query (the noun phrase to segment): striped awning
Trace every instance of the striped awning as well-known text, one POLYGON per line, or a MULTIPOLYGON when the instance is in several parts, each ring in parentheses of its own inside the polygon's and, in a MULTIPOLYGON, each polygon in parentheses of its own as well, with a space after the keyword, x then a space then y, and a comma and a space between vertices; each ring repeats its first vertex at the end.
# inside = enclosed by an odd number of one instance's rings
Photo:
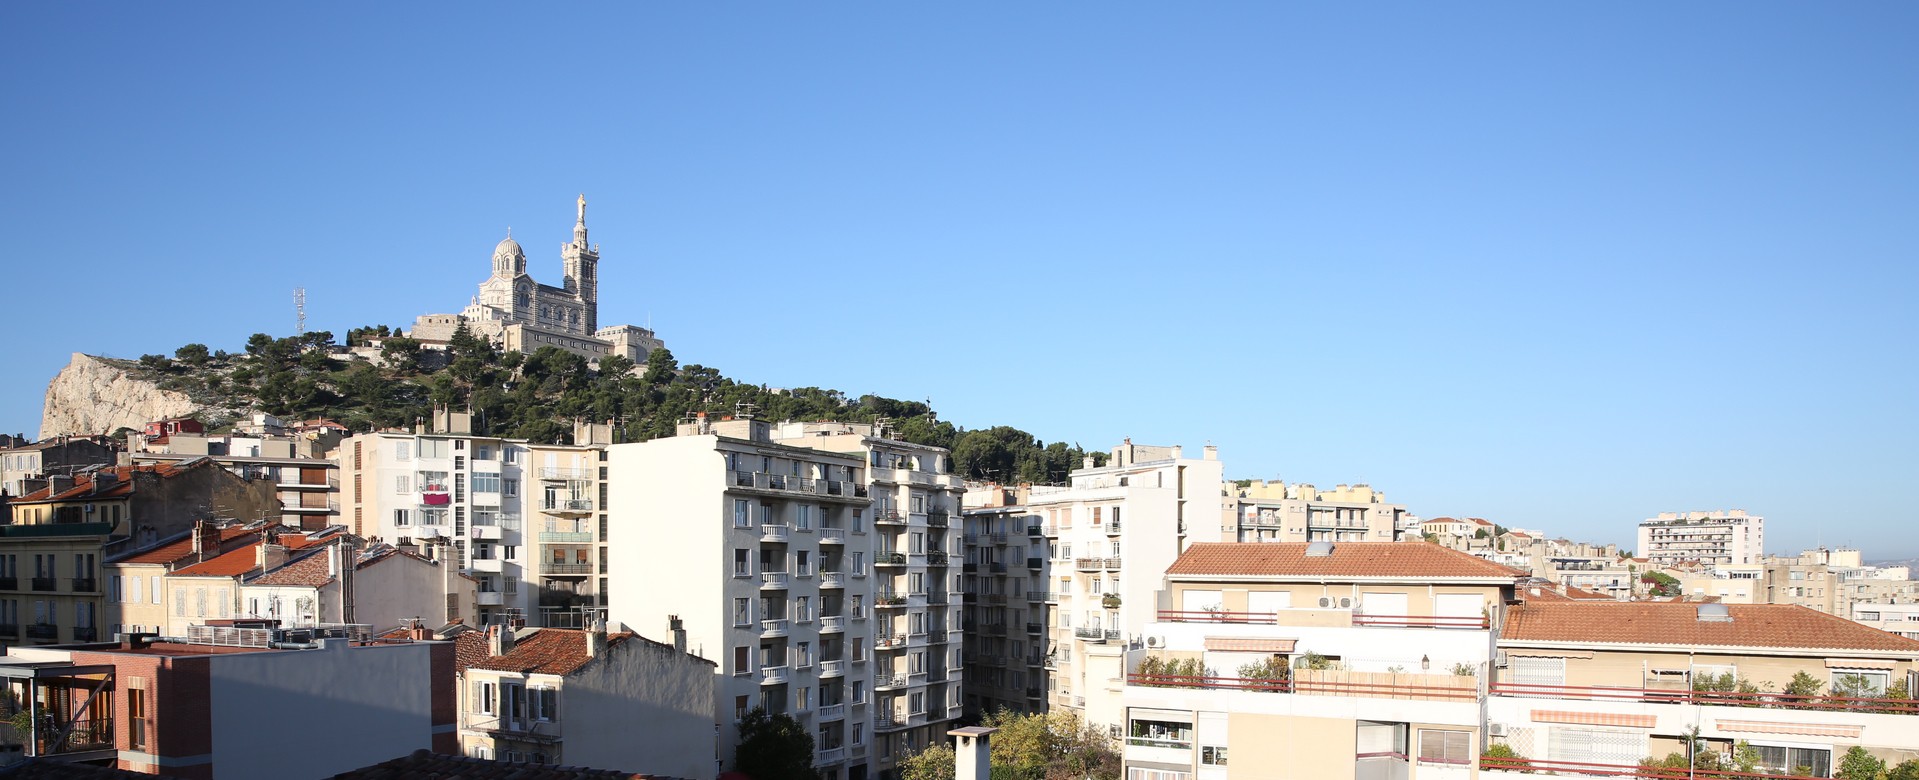
POLYGON ((1293 653, 1297 639, 1278 639, 1223 637, 1206 637, 1204 641, 1205 650, 1215 652, 1255 652, 1285 654, 1293 653))
POLYGON ((1626 727, 1651 729, 1656 725, 1657 716, 1610 713, 1549 710, 1536 710, 1531 710, 1531 719, 1538 723, 1548 723, 1626 727))
POLYGON ((1501 651, 1511 656, 1557 658, 1584 659, 1591 659, 1595 656, 1592 650, 1573 650, 1526 648, 1501 648, 1501 651))
POLYGON ((1896 668, 1898 662, 1890 659, 1854 659, 1846 658, 1836 659, 1828 658, 1825 665, 1829 669, 1891 670, 1896 668))
POLYGON ((1728 731, 1763 734, 1825 737, 1860 738, 1864 727, 1855 725, 1795 723, 1735 720, 1716 720, 1717 728, 1728 731))

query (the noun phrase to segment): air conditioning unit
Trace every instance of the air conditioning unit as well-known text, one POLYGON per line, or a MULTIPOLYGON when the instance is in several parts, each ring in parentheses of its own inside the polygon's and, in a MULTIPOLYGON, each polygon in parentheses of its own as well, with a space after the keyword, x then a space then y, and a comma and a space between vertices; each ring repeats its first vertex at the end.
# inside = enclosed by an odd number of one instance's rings
POLYGON ((85 505, 84 514, 92 514, 96 511, 96 506, 92 504, 85 505))
POLYGON ((1507 736, 1507 728, 1505 724, 1501 723, 1488 723, 1488 736, 1503 738, 1507 736))
POLYGON ((1317 601, 1320 608, 1330 608, 1334 601, 1328 597, 1322 597, 1317 601))
POLYGON ((1339 599, 1339 606, 1343 609, 1350 609, 1353 605, 1353 600, 1349 597, 1343 597, 1339 599))
POLYGON ((1149 635, 1145 637, 1145 646, 1149 648, 1163 648, 1165 643, 1163 637, 1154 635, 1149 635))
POLYGON ((1509 664, 1509 659, 1506 651, 1498 651, 1494 659, 1496 668, 1508 668, 1509 664))

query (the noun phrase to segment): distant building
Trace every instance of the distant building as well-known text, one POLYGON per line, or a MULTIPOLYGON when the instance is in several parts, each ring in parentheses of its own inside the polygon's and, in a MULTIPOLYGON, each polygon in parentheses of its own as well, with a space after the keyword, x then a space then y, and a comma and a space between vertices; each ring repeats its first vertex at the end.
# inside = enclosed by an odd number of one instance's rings
POLYGON ((585 630, 554 628, 515 629, 498 625, 458 636, 459 739, 465 755, 517 764, 586 766, 704 780, 717 776, 714 662, 688 654, 682 646, 651 641, 630 632, 608 633, 602 624, 585 630))
POLYGON ((35 702, 42 731, 25 739, 27 754, 78 762, 106 762, 125 770, 196 779, 263 777, 314 780, 423 749, 445 753, 457 751, 455 728, 454 645, 449 642, 392 641, 361 643, 339 638, 245 626, 196 626, 185 641, 159 641, 148 635, 131 636, 120 642, 15 649, 0 661, 0 676, 25 689, 25 701, 35 702))
POLYGON ((1239 507, 1235 514, 1238 529, 1235 540, 1244 542, 1395 541, 1407 530, 1421 527, 1402 505, 1385 503, 1384 494, 1364 484, 1340 485, 1331 490, 1319 490, 1313 484, 1276 482, 1270 483, 1255 480, 1246 486, 1229 488, 1239 507))
MULTIPOLYGON (((287 427, 271 415, 255 414, 247 428, 253 432, 208 436, 204 432, 179 430, 160 437, 136 438, 127 456, 133 464, 160 464, 207 457, 234 474, 252 479, 269 481, 277 487, 281 513, 274 517, 247 517, 240 520, 272 519, 276 523, 314 531, 337 523, 339 517, 337 464, 326 457, 340 439, 340 433, 324 426, 303 432, 287 427)), ((176 421, 165 421, 148 425, 149 431, 176 421)))
POLYGON ((585 221, 586 204, 582 194, 577 204, 578 213, 572 241, 562 246, 563 281, 560 287, 538 283, 527 272, 527 258, 520 244, 509 235, 496 246, 492 256, 492 271, 468 306, 458 314, 432 314, 418 317, 409 337, 442 346, 463 322, 472 335, 492 340, 504 349, 530 353, 549 345, 592 359, 618 354, 643 364, 652 350, 664 346, 649 329, 630 325, 598 326, 598 278, 599 247, 588 242, 585 221))
POLYGON ((117 457, 117 443, 105 437, 71 437, 61 436, 34 443, 18 441, 13 446, 0 450, 0 490, 17 499, 28 492, 27 480, 44 478, 50 474, 70 477, 90 467, 115 465, 117 457))
POLYGON ((1674 513, 1664 513, 1640 523, 1637 539, 1637 553, 1656 565, 1667 566, 1690 561, 1707 565, 1759 563, 1764 551, 1763 517, 1748 514, 1743 510, 1674 513))

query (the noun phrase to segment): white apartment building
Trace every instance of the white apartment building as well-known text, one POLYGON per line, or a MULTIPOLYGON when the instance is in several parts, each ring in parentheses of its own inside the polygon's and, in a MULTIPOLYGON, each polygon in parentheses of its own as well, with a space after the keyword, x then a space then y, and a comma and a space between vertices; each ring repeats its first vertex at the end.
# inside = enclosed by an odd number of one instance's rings
POLYGON ((1910 639, 1919 640, 1919 602, 1889 603, 1857 602, 1851 605, 1851 619, 1856 622, 1910 639))
POLYGON ((1230 780, 1234 778, 1464 779, 1472 777, 1481 746, 1480 688, 1491 667, 1494 626, 1524 573, 1460 552, 1425 543, 1321 543, 1195 544, 1167 570, 1141 648, 1097 685, 1118 691, 1107 697, 1117 712, 1088 712, 1089 719, 1115 724, 1129 780, 1230 780))
POLYGON ((866 426, 818 423, 775 426, 751 419, 710 422, 701 417, 672 438, 608 447, 609 509, 625 528, 644 528, 644 540, 611 546, 610 616, 626 625, 656 625, 677 617, 694 652, 717 660, 721 760, 730 765, 738 735, 729 727, 754 706, 800 718, 816 736, 815 764, 828 779, 861 780, 890 770, 897 761, 940 738, 960 712, 960 658, 956 566, 961 547, 951 525, 962 488, 944 450, 889 439, 866 426))
POLYGON ((1043 562, 1045 604, 1054 605, 1046 631, 1043 664, 1052 672, 1047 693, 1048 708, 1072 708, 1085 714, 1102 709, 1087 702, 1110 694, 1104 681, 1112 675, 1088 669, 1098 659, 1104 669, 1138 643, 1144 627, 1154 619, 1153 599, 1164 571, 1191 543, 1230 540, 1232 529, 1223 529, 1223 468, 1213 447, 1207 446, 1201 459, 1186 458, 1180 447, 1135 445, 1129 439, 1111 451, 1107 465, 1073 471, 1068 486, 1032 487, 1026 504, 1029 514, 1045 519, 1041 526, 1050 563, 1043 562))
POLYGON ((1763 517, 1748 514, 1745 510, 1734 509, 1727 511, 1667 512, 1640 523, 1637 538, 1638 557, 1647 558, 1655 566, 1667 566, 1694 560, 1704 565, 1759 563, 1764 553, 1763 517))
MULTIPOLYGON (((487 622, 509 619, 578 627, 587 611, 598 608, 605 577, 602 445, 541 445, 519 440, 473 435, 465 414, 441 412, 430 430, 360 434, 342 441, 335 455, 340 467, 342 520, 358 535, 399 545, 413 540, 432 550, 435 539, 448 542, 462 571, 477 579, 480 616, 487 622)), ((600 426, 581 426, 578 440, 597 441, 600 426)))
POLYGON ((1235 540, 1244 542, 1397 541, 1407 530, 1419 528, 1419 519, 1408 513, 1403 505, 1385 503, 1384 494, 1364 484, 1338 485, 1333 490, 1319 490, 1313 484, 1253 481, 1242 486, 1234 485, 1228 489, 1237 502, 1228 522, 1237 526, 1235 540))

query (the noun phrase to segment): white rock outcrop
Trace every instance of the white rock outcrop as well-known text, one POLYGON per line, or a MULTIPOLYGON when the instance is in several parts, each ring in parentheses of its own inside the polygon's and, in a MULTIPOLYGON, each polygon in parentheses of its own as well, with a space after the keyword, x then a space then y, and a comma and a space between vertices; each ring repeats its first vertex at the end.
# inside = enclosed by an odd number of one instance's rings
POLYGON ((185 393, 161 389, 153 382, 136 377, 107 360, 75 352, 69 363, 48 384, 39 438, 68 434, 83 435, 111 433, 122 427, 140 430, 149 422, 197 413, 202 407, 185 393))

